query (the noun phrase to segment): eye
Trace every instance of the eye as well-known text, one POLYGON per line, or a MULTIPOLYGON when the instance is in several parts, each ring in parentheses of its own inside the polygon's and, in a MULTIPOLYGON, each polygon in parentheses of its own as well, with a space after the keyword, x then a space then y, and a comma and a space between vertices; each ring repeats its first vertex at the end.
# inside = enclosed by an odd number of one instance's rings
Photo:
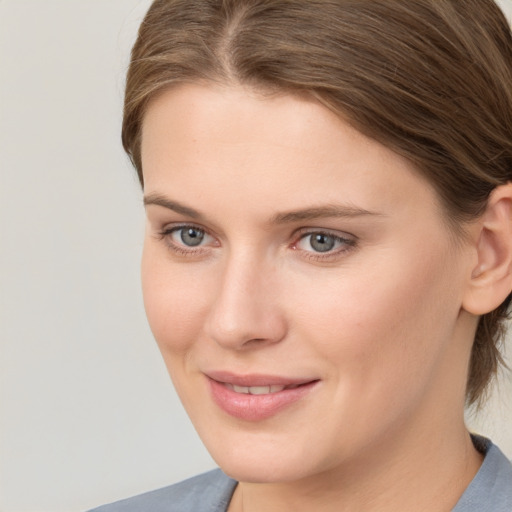
POLYGON ((182 244, 188 247, 195 247, 200 245, 205 239, 206 235, 204 231, 198 228, 191 226, 183 227, 176 228, 171 231, 171 238, 174 243, 182 244))
POLYGON ((324 232, 310 232, 301 236, 300 240, 296 243, 295 247, 299 249, 310 253, 325 254, 334 254, 348 250, 355 245, 355 240, 324 232))
POLYGON ((208 246, 217 246, 216 239, 200 227, 192 225, 177 225, 164 228, 159 234, 158 238, 164 241, 168 248, 177 253, 184 255, 188 254, 192 255, 197 253, 202 250, 206 250, 208 246))
MULTIPOLYGON (((333 249, 336 245, 337 240, 334 236, 321 233, 316 233, 305 236, 300 242, 304 242, 311 247, 314 251, 319 252, 327 252, 333 249)), ((303 248, 307 250, 306 246, 301 248, 303 248)))

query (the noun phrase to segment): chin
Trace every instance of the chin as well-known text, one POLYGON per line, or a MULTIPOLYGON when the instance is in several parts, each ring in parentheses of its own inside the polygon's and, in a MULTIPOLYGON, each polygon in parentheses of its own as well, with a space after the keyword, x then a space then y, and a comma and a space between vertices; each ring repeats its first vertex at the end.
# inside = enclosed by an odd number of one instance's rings
POLYGON ((304 469, 304 461, 302 461, 300 467, 296 462, 293 468, 291 464, 282 463, 284 461, 276 461, 274 456, 274 460, 251 463, 239 461, 221 461, 220 466, 224 473, 235 480, 250 483, 280 483, 297 481, 309 475, 304 469))
POLYGON ((297 444, 287 443, 277 438, 271 439, 266 438, 262 439, 257 435, 246 434, 245 439, 232 439, 228 446, 213 439, 213 445, 206 440, 205 444, 211 455, 223 472, 235 480, 252 483, 275 483, 297 481, 317 472, 318 468, 311 453, 305 454, 303 450, 297 448, 297 444))

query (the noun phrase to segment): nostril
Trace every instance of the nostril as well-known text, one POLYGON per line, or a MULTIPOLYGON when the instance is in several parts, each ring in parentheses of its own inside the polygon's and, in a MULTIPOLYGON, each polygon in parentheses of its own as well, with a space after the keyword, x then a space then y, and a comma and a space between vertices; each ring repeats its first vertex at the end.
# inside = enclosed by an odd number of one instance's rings
POLYGON ((248 348, 259 346, 269 343, 273 343, 271 339, 261 338, 254 338, 247 340, 243 345, 243 347, 248 348))

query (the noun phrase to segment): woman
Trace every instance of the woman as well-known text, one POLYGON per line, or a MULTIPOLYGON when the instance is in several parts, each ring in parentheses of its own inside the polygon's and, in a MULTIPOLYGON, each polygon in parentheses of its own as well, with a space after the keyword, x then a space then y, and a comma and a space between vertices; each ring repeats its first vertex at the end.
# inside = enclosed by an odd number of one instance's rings
POLYGON ((106 511, 399 511, 512 511, 512 466, 498 448, 485 439, 469 435, 464 423, 464 406, 485 401, 485 391, 501 361, 499 349, 512 287, 512 37, 505 18, 492 0, 331 0, 156 0, 141 25, 128 74, 122 141, 138 172, 144 192, 147 223, 142 269, 144 299, 149 321, 180 398, 206 446, 221 469, 176 485, 100 509, 106 511))

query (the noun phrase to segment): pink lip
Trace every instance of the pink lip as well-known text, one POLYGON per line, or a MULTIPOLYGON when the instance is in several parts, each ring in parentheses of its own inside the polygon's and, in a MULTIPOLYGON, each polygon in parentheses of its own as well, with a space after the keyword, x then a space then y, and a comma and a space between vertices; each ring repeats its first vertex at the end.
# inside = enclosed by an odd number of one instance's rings
POLYGON ((224 412, 236 418, 248 421, 259 421, 269 418, 308 395, 320 380, 316 379, 300 379, 266 375, 235 375, 228 372, 209 372, 207 376, 213 400, 224 412), (238 393, 225 384, 248 387, 278 385, 295 387, 277 392, 257 395, 238 393))

